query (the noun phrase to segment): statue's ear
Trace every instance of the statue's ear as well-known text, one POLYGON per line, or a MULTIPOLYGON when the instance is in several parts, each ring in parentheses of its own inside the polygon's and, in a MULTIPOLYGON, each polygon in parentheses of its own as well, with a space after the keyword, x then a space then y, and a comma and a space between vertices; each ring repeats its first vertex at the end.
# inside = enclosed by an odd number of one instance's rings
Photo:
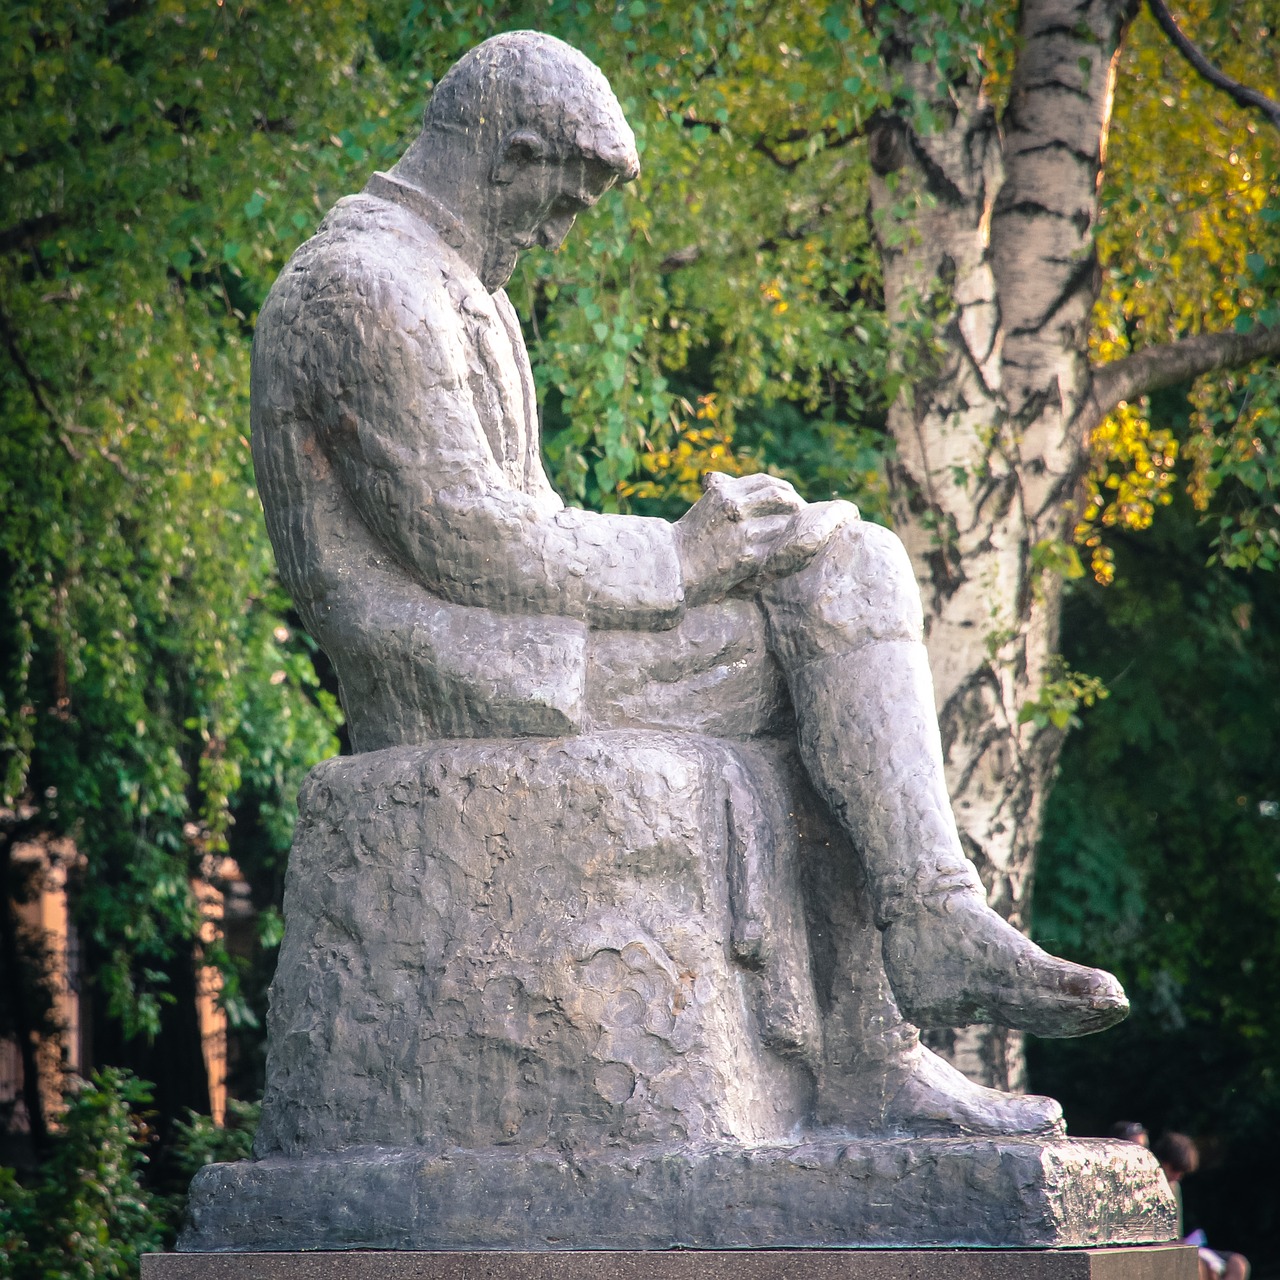
POLYGON ((535 131, 528 129, 512 131, 505 137, 500 145, 491 170, 491 181, 497 185, 508 185, 512 180, 517 170, 545 159, 549 149, 544 139, 535 131))

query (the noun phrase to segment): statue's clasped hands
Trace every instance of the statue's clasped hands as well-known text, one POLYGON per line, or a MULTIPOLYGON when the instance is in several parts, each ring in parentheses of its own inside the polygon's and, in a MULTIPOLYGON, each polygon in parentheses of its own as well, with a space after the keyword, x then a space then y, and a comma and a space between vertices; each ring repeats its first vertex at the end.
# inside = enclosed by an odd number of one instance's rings
POLYGON ((827 544, 841 525, 859 517, 856 507, 844 501, 807 504, 789 482, 763 473, 738 477, 708 472, 703 479, 703 495, 675 526, 687 605, 693 606, 722 598, 740 586, 759 586, 772 579, 798 572, 827 544))

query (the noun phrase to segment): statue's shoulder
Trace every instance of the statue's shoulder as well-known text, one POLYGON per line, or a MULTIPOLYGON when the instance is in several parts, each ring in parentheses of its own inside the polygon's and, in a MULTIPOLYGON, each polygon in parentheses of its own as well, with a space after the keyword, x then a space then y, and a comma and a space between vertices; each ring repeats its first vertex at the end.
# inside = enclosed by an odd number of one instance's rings
POLYGON ((451 278, 455 273, 454 255, 429 226, 398 206, 364 192, 343 198, 329 211, 314 235, 296 250, 276 281, 260 314, 259 327, 293 327, 331 318, 338 312, 409 313, 447 325, 455 309, 451 299, 451 278))

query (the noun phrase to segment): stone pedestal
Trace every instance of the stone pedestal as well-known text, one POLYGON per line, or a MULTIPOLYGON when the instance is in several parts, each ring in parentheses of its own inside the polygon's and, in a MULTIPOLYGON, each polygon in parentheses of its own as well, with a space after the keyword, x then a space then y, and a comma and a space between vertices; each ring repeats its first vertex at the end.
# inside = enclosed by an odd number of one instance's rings
POLYGON ((1198 1280, 1197 1251, 1188 1245, 1159 1245, 1100 1249, 1020 1251, 876 1250, 610 1252, 604 1251, 558 1253, 266 1253, 227 1255, 147 1255, 142 1262, 142 1280, 1198 1280))
POLYGON ((1024 1248, 1162 1242, 1174 1235, 1174 1205, 1152 1156, 1135 1144, 1004 1134, 998 1109, 1011 1101, 974 1087, 929 1056, 898 1012, 884 972, 858 859, 809 790, 787 746, 648 731, 612 731, 559 740, 449 742, 326 761, 303 788, 285 898, 287 928, 272 993, 267 1087, 253 1161, 206 1167, 193 1181, 182 1251, 704 1249, 954 1246, 1024 1248))
POLYGON ((796 1146, 673 1148, 567 1156, 551 1151, 349 1151, 340 1155, 207 1166, 193 1182, 181 1250, 206 1252, 337 1248, 571 1251, 589 1240, 593 1248, 629 1250, 951 1246, 1027 1248, 1168 1241, 1176 1229, 1165 1199, 1154 1194, 1145 1151, 1133 1144, 1097 1140, 977 1139, 855 1140, 828 1138, 796 1146))

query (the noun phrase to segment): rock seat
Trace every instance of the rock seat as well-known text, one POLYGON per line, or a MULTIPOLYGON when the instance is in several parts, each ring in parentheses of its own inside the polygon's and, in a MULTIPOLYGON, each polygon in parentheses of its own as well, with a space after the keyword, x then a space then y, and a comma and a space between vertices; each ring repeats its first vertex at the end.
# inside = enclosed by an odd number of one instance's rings
POLYGON ((653 731, 613 731, 559 740, 453 741, 330 760, 315 770, 304 787, 286 894, 287 929, 272 995, 268 1087, 256 1154, 301 1154, 376 1144, 595 1148, 654 1141, 776 1141, 796 1132, 815 1115, 823 1038, 805 917, 801 840, 792 817, 796 772, 784 749, 653 731))

